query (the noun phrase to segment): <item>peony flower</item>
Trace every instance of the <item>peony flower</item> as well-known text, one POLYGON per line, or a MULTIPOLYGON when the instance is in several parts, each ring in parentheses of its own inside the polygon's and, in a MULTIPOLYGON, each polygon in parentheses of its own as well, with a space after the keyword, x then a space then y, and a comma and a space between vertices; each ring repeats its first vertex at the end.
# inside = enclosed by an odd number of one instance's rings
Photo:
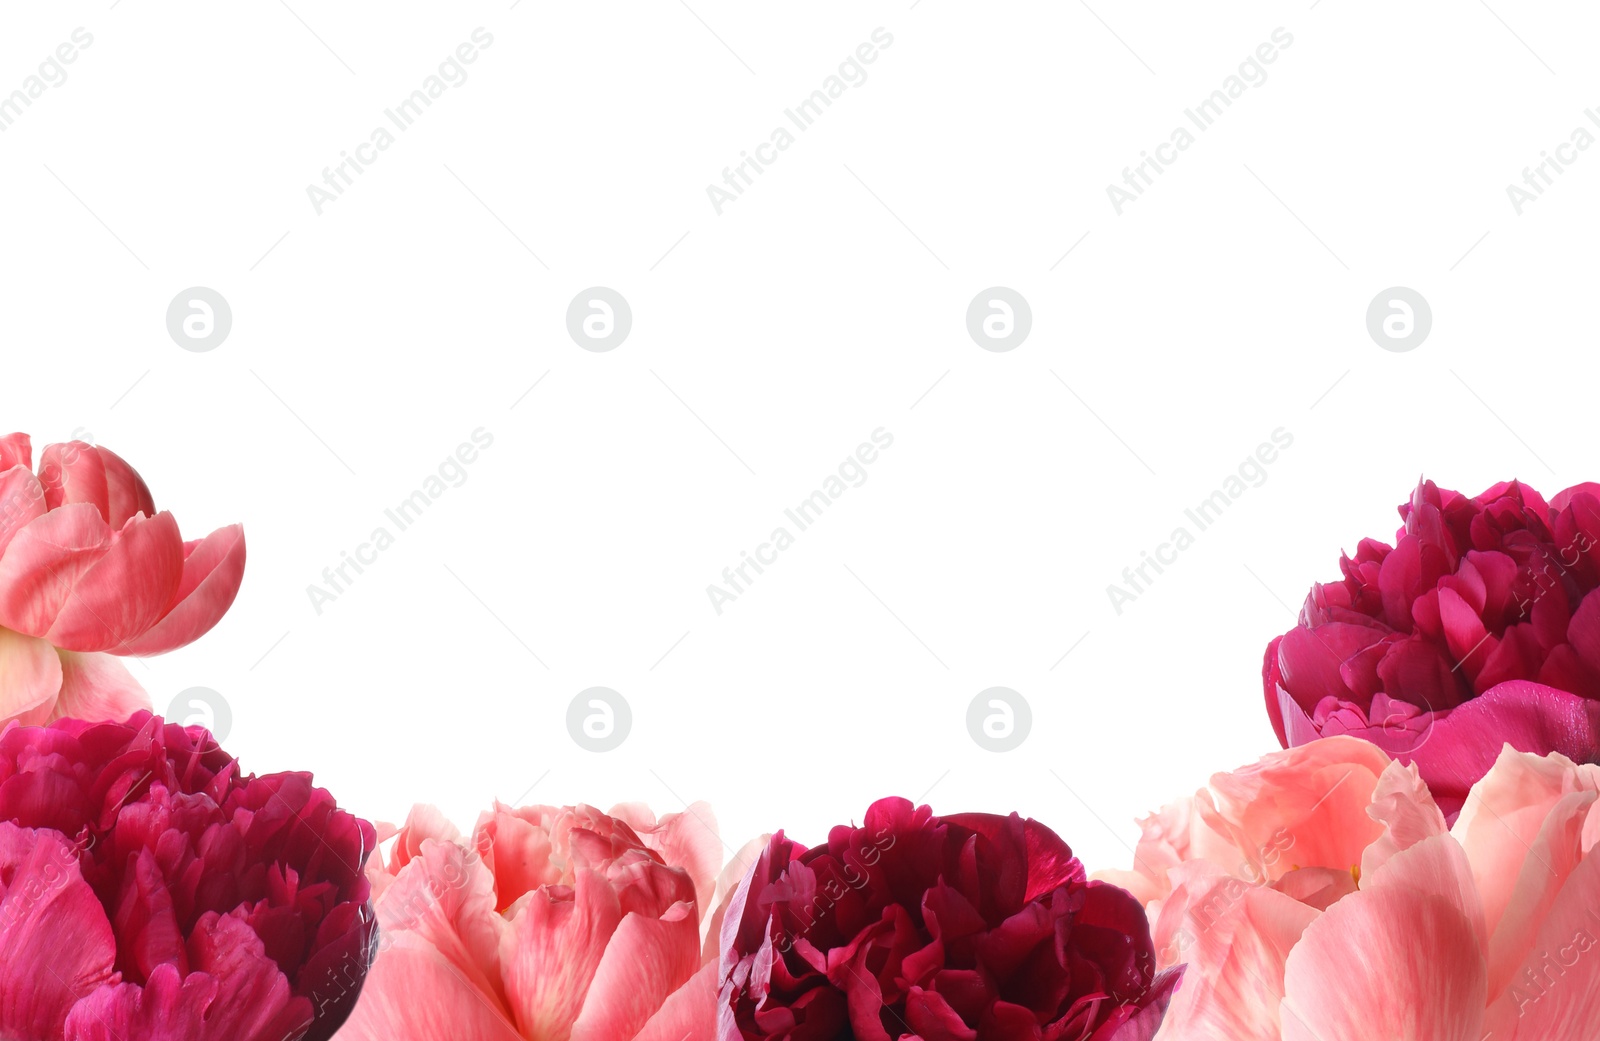
POLYGON ((388 863, 372 867, 382 941, 361 999, 339 1041, 715 1041, 715 947, 721 905, 754 853, 755 843, 718 878, 723 850, 709 809, 698 803, 658 821, 641 805, 620 806, 605 814, 591 807, 496 807, 481 817, 469 841, 431 807, 417 807, 396 835, 388 863))
POLYGON ((740 885, 722 926, 720 1041, 804 1041, 920 1039, 924 1041, 1109 1041, 1149 1041, 1179 972, 1157 975, 1148 923, 1138 901, 1116 886, 1086 880, 1082 866, 1059 837, 1036 821, 985 814, 940 817, 903 799, 883 799, 869 807, 862 827, 835 826, 826 844, 809 850, 777 833, 740 885))
POLYGON ((1210 787, 1144 821, 1134 871, 1107 875, 1148 898, 1160 964, 1188 963, 1158 1041, 1370 1041, 1382 1038, 1426 1038, 1441 1041, 1549 1041, 1600 1036, 1600 855, 1590 856, 1600 832, 1600 769, 1553 753, 1541 757, 1505 747, 1488 774, 1473 786, 1458 820, 1450 827, 1418 772, 1364 741, 1337 736, 1269 755, 1253 766, 1212 778, 1210 787))
POLYGON ((1400 511, 1404 522, 1394 546, 1364 538, 1354 558, 1341 558, 1342 582, 1314 585, 1302 608, 1298 626, 1268 646, 1263 671, 1267 706, 1278 738, 1286 748, 1328 735, 1351 734, 1370 740, 1405 762, 1415 762, 1445 813, 1454 815, 1469 789, 1494 763, 1503 743, 1534 754, 1555 751, 1581 762, 1600 757, 1600 595, 1600 485, 1583 484, 1563 491, 1546 504, 1536 491, 1516 482, 1499 484, 1473 499, 1423 481, 1400 511))
POLYGON ((0 733, 0 1037, 13 1041, 324 1041, 339 1028, 361 986, 375 932, 363 863, 377 840, 372 826, 339 809, 303 772, 247 777, 202 727, 183 728, 142 712, 123 724, 61 720, 45 728, 10 725, 0 733))
POLYGON ((231 606, 239 587, 246 558, 241 526, 220 528, 202 541, 184 543, 171 513, 157 513, 145 481, 124 461, 109 450, 77 441, 47 446, 34 475, 30 440, 25 433, 0 436, 0 726, 10 719, 36 725, 64 717, 120 720, 150 704, 142 688, 112 655, 156 655, 186 645, 210 630, 231 606))

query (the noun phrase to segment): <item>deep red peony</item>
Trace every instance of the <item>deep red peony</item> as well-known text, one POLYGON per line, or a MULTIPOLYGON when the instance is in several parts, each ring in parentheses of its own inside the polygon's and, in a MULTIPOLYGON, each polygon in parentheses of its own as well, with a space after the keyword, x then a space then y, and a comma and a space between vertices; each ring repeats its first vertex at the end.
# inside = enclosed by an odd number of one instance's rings
POLYGON ((1178 973, 1157 974, 1149 926, 1138 900, 1111 884, 1087 881, 1082 866, 1059 836, 1035 821, 980 813, 940 817, 901 798, 873 803, 862 827, 835 826, 826 845, 808 850, 777 833, 734 895, 723 924, 719 1037, 723 1040, 833 1041, 843 1037, 874 1041, 914 1037, 927 1041, 1149 1041, 1158 1027, 1178 973))
POLYGON ((303 772, 247 777, 202 727, 185 728, 142 712, 123 724, 60 720, 47 728, 12 725, 0 733, 0 1038, 19 1041, 327 1041, 350 1012, 365 974, 375 934, 363 864, 376 842, 373 826, 346 813, 303 772))
POLYGON ((1403 522, 1394 546, 1364 538, 1354 558, 1341 558, 1342 581, 1312 587, 1297 627, 1268 646, 1264 665, 1265 696, 1274 727, 1285 748, 1325 736, 1352 734, 1372 741, 1403 762, 1415 762, 1442 809, 1453 815, 1471 788, 1492 767, 1505 743, 1539 756, 1555 751, 1579 762, 1593 762, 1600 750, 1600 584, 1600 485, 1582 484, 1561 492, 1547 504, 1535 490, 1517 482, 1501 483, 1473 499, 1424 481, 1400 511, 1403 522))

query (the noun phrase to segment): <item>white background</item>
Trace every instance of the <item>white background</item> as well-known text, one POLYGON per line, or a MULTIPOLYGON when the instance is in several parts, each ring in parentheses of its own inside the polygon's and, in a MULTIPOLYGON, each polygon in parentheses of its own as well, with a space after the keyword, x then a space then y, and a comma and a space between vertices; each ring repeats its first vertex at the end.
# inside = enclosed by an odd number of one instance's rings
POLYGON ((159 706, 196 684, 222 692, 235 718, 226 744, 252 770, 307 769, 363 816, 398 821, 413 801, 434 801, 465 826, 492 800, 713 802, 730 845, 777 826, 810 843, 891 792, 928 800, 938 812, 1018 810, 1057 827, 1092 869, 1128 865, 1137 815, 1275 747, 1259 688, 1261 650, 1362 535, 1388 538, 1419 474, 1471 493, 1515 475, 1546 492, 1593 477, 1593 235, 1600 148, 1581 157, 1519 217, 1505 191, 1600 104, 1592 12, 1577 4, 1171 3, 744 5, 718 0, 597 5, 151 4, 7 6, 0 38, 0 94, 14 90, 80 25, 94 42, 0 137, 5 427, 32 432, 39 446, 83 430, 132 461, 190 537, 242 520, 250 558, 238 605, 196 646, 132 667, 159 706), (880 425, 895 445, 721 617, 705 592, 880 425), (495 443, 443 497, 319 616, 306 593, 479 426, 495 443), (1120 217, 1105 192, 1281 26, 1294 44, 1120 217), (881 26, 894 43, 740 198, 717 215, 705 192, 881 26), (339 199, 316 214, 306 192, 481 25, 494 43, 339 199), (1120 616, 1106 592, 1280 426, 1294 445, 1120 616), (635 721, 621 749, 598 755, 575 746, 564 720, 574 694, 597 683, 624 693, 635 721), (1031 703, 1034 730, 1016 752, 984 752, 967 735, 966 705, 991 685, 1014 687, 1031 703), (208 354, 180 350, 164 325, 168 302, 189 286, 214 287, 232 304, 232 333, 208 354), (596 284, 626 295, 634 329, 612 353, 579 350, 564 327, 569 300, 596 284), (1431 302, 1432 335, 1411 353, 1381 351, 1364 326, 1369 301, 1398 284, 1431 302), (964 324, 974 294, 998 284, 1031 302, 1032 334, 1008 354, 978 349, 964 324))

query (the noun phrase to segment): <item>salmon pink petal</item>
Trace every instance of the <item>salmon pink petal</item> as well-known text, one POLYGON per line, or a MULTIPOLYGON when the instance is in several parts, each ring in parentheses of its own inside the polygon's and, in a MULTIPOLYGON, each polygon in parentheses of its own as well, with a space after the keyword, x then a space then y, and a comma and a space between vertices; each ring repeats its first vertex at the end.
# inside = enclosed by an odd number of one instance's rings
POLYGON ((525 895, 508 913, 512 919, 500 946, 506 995, 517 1025, 526 1038, 563 1037, 576 1019, 609 941, 623 919, 618 895, 603 875, 592 869, 579 869, 573 886, 543 887, 525 895))
POLYGON ((462 838, 459 830, 447 819, 437 807, 419 803, 409 812, 405 823, 395 834, 395 843, 390 856, 389 873, 398 875, 402 869, 422 852, 422 844, 429 839, 450 843, 458 842, 462 838))
POLYGON ((23 828, 0 820, 0 964, 0 1037, 52 1039, 60 1037, 61 1025, 75 1003, 112 979, 116 946, 108 920, 93 890, 83 879, 74 852, 60 836, 50 831, 23 828))
POLYGON ((108 524, 110 516, 109 496, 104 461, 92 446, 80 441, 48 445, 41 455, 39 473, 48 508, 54 510, 65 504, 86 503, 93 505, 108 524))
POLYGON ((478 858, 455 843, 424 841, 419 855, 402 871, 376 907, 381 934, 397 938, 394 942, 437 951, 453 974, 486 995, 499 994, 499 950, 507 926, 496 912, 492 877, 478 858))
POLYGON ((699 969, 691 979, 667 998, 632 1041, 717 1041, 716 1007, 718 998, 717 965, 709 961, 699 969))
POLYGON ((55 708, 63 683, 63 665, 55 650, 47 641, 0 627, 0 730, 8 721, 15 720, 31 725, 44 722, 55 708))
POLYGON ((704 914, 709 910, 722 864, 723 848, 714 814, 708 804, 697 801, 681 813, 669 814, 657 822, 648 807, 639 803, 622 805, 612 809, 609 814, 628 823, 647 847, 658 853, 667 864, 685 869, 693 880, 699 913, 704 914))
POLYGON ((485 994, 460 974, 445 956, 430 946, 402 944, 385 949, 369 972, 360 1000, 336 1037, 343 1041, 525 1041, 511 1025, 494 997, 485 994))
POLYGON ((31 470, 32 459, 30 436, 24 433, 18 432, 0 436, 0 470, 7 470, 18 466, 31 470))
POLYGON ((52 720, 67 717, 89 720, 124 721, 135 713, 152 707, 147 693, 117 657, 105 653, 60 651, 59 655, 63 676, 60 696, 51 715, 52 720))
POLYGON ((103 463, 107 488, 109 509, 107 520, 112 528, 119 530, 129 517, 140 514, 153 517, 156 512, 152 495, 140 475, 125 461, 119 456, 107 449, 97 446, 95 450, 103 463))
POLYGON ((46 513, 43 489, 32 472, 24 467, 19 466, 0 472, 0 555, 2 555, 16 533, 32 521, 46 513))
POLYGON ((1553 810, 1565 795, 1583 789, 1594 790, 1600 782, 1600 774, 1592 767, 1578 767, 1564 758, 1522 754, 1506 746, 1474 788, 1451 832, 1471 861, 1490 936, 1496 933, 1509 904, 1528 855, 1553 810))
POLYGON ((1199 861, 1179 869, 1173 896, 1163 905, 1157 935, 1173 937, 1179 960, 1187 961, 1182 983, 1172 999, 1168 1015, 1173 1022, 1193 1028, 1188 1036, 1246 1041, 1278 1041, 1278 1007, 1283 997, 1284 963, 1304 931, 1319 916, 1317 910, 1272 889, 1252 885, 1199 861))
POLYGON ((0 625, 31 635, 45 637, 81 577, 109 551, 113 535, 93 505, 73 504, 41 515, 15 533, 0 557, 0 625))
POLYGON ((1415 767, 1394 762, 1384 771, 1373 793, 1369 815, 1385 826, 1384 833, 1363 851, 1359 863, 1362 877, 1371 877, 1394 855, 1428 838, 1448 834, 1447 823, 1415 767))
POLYGON ((615 1041, 633 1038, 668 997, 692 978, 700 963, 699 925, 695 908, 686 901, 675 905, 659 918, 627 913, 606 946, 570 1035, 570 1041, 615 1041))
POLYGON ((1539 929, 1549 918, 1553 906, 1568 879, 1584 859, 1581 847, 1585 822, 1596 801, 1595 792, 1573 792, 1561 798, 1551 810, 1528 852, 1490 945, 1489 993, 1492 1000, 1513 982, 1539 929))
POLYGON ((1306 929, 1285 963, 1282 1041, 1375 1041, 1379 1039, 1427 1039, 1431 1041, 1482 1041, 1486 988, 1485 966, 1470 921, 1448 898, 1401 887, 1383 887, 1352 895, 1334 904, 1306 929))
POLYGON ((63 649, 79 651, 111 651, 122 654, 130 653, 131 641, 148 631, 172 604, 182 570, 182 544, 177 524, 170 513, 163 512, 152 518, 132 517, 116 535, 106 553, 79 577, 44 637, 63 649))
POLYGON ((232 525, 215 531, 199 542, 184 544, 181 582, 177 586, 176 603, 164 617, 145 633, 130 640, 118 653, 147 656, 165 653, 188 644, 213 628, 233 603, 241 584, 246 558, 246 546, 242 526, 232 525))
POLYGON ((1595 909, 1600 906, 1600 858, 1588 857, 1571 873, 1527 949, 1525 959, 1511 975, 1513 983, 1490 1007, 1485 1027, 1492 1041, 1543 1041, 1600 1036, 1600 949, 1600 919, 1595 909))

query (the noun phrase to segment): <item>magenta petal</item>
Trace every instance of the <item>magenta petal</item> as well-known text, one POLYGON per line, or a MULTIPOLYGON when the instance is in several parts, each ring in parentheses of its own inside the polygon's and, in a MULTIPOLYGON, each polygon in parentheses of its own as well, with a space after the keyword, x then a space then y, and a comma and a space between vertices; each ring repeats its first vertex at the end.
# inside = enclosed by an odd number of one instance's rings
POLYGON ((48 831, 28 829, 0 820, 0 1038, 49 1039, 60 1038, 61 1025, 74 1003, 111 980, 116 948, 109 923, 95 893, 83 879, 74 853, 60 836, 48 831))

